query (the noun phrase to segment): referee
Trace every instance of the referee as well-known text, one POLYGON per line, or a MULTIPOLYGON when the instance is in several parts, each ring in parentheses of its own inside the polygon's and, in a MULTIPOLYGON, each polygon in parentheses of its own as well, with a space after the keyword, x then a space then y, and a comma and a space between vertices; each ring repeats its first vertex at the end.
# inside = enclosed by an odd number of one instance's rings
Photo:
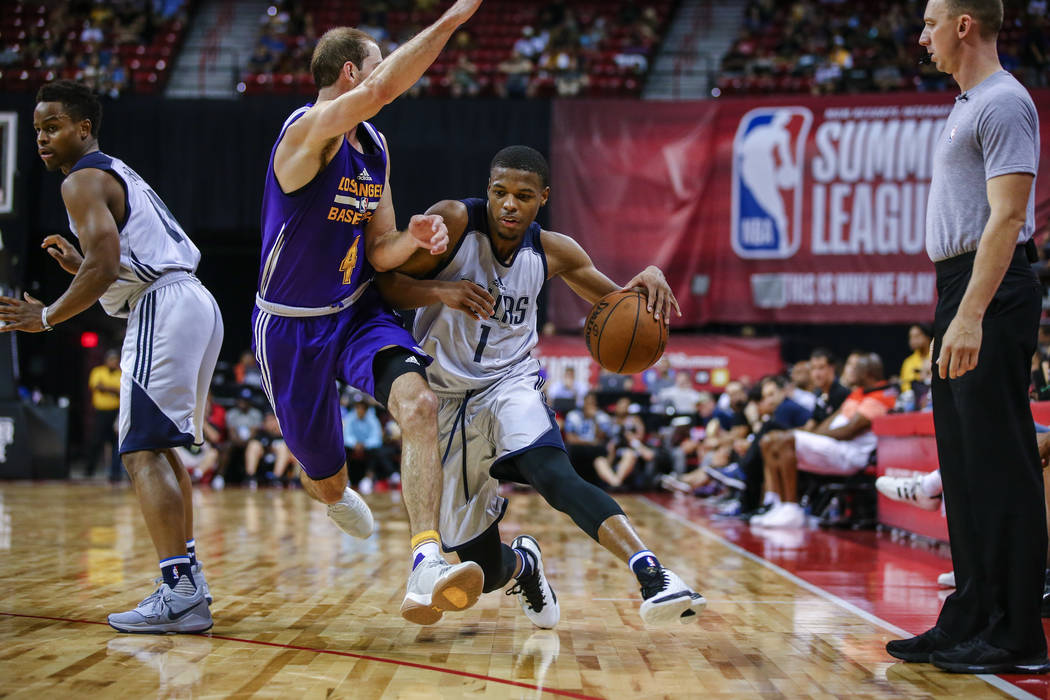
POLYGON ((1038 117, 1029 93, 999 64, 996 40, 1003 18, 1002 0, 928 0, 920 42, 940 71, 953 75, 961 90, 935 148, 926 222, 927 253, 935 263, 938 293, 934 333, 933 413, 957 589, 945 602, 935 626, 917 637, 889 642, 887 652, 904 661, 929 662, 943 670, 961 673, 1046 673, 1050 668, 1040 614, 1047 545, 1041 472, 1028 397, 1030 359, 1035 351, 1042 292, 1028 260, 1034 226, 1034 180, 1039 158, 1038 117))

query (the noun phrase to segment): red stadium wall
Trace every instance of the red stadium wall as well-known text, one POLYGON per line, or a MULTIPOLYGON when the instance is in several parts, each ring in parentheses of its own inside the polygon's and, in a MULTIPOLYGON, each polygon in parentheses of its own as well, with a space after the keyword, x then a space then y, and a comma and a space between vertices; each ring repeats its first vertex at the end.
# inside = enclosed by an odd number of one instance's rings
MULTIPOLYGON (((583 100, 554 102, 552 129, 552 227, 576 237, 600 269, 621 284, 650 262, 664 269, 682 307, 685 325, 709 322, 900 323, 931 317, 935 297, 933 267, 925 252, 924 219, 930 176, 930 151, 954 102, 950 94, 906 94, 713 100, 675 103, 583 100)), ((1036 193, 1037 222, 1045 222, 1050 208, 1050 89, 1032 92, 1040 114, 1042 155, 1036 193)), ((560 329, 579 328, 588 310, 563 284, 552 289, 551 318, 560 329)))
MULTIPOLYGON (((721 392, 729 381, 746 377, 756 380, 765 375, 779 372, 783 366, 780 356, 780 341, 776 338, 741 338, 711 335, 677 335, 672 329, 664 355, 673 369, 689 371, 693 374, 695 388, 721 392)), ((548 381, 559 380, 565 367, 573 367, 577 377, 587 379, 592 386, 596 384, 600 372, 598 364, 591 359, 582 336, 543 336, 533 353, 547 372, 548 381)), ((634 390, 644 390, 640 374, 635 376, 634 390)))

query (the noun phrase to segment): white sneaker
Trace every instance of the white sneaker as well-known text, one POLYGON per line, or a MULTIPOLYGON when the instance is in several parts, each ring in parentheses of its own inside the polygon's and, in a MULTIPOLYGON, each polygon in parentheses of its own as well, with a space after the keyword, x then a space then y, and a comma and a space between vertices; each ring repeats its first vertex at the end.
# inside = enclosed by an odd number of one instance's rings
POLYGON ((806 524, 806 515, 804 510, 799 504, 790 502, 783 502, 770 511, 767 515, 762 518, 761 526, 769 528, 804 528, 806 524))
POLYGON ((690 608, 681 614, 679 618, 679 623, 686 624, 697 621, 701 612, 706 608, 706 599, 699 593, 693 592, 690 598, 690 608))
POLYGON ((457 611, 467 609, 476 603, 484 587, 484 573, 476 562, 465 562, 455 565, 449 563, 439 556, 432 555, 424 558, 413 570, 408 579, 406 594, 400 610, 402 617, 416 624, 427 625, 436 623, 442 616, 444 611, 457 611))
POLYGON ((206 601, 209 606, 213 603, 213 599, 210 592, 210 588, 203 573, 203 568, 199 561, 190 568, 195 582, 198 587, 202 588, 206 601))
POLYGON ((225 481, 222 475, 216 475, 211 479, 210 485, 213 490, 223 490, 225 485, 225 481))
POLYGON ((666 624, 679 619, 688 610, 692 610, 693 592, 674 572, 662 567, 656 573, 651 582, 641 586, 643 600, 640 610, 640 614, 645 624, 656 625, 666 624))
POLYGON ((200 633, 212 628, 212 618, 202 587, 193 585, 187 577, 181 577, 174 589, 163 583, 134 609, 123 613, 115 613, 108 616, 108 624, 118 631, 132 633, 200 633))
POLYGON ((938 575, 937 580, 938 585, 944 588, 956 588, 956 584, 954 571, 951 571, 938 575))
POLYGON ((506 591, 507 596, 516 594, 527 617, 538 627, 545 629, 552 629, 560 619, 560 608, 555 594, 544 575, 540 549, 535 539, 528 535, 520 535, 512 541, 512 548, 523 550, 532 555, 533 574, 529 576, 517 578, 516 585, 506 591))
POLYGON ((899 477, 881 476, 876 481, 876 489, 883 495, 893 501, 905 502, 925 510, 937 510, 941 505, 943 497, 939 494, 933 497, 927 495, 921 486, 924 475, 915 475, 910 477, 899 477))
POLYGON ((368 537, 373 532, 374 526, 373 516, 366 502, 348 486, 344 491, 343 495, 339 502, 327 506, 328 517, 332 519, 338 527, 351 536, 364 539, 368 537))

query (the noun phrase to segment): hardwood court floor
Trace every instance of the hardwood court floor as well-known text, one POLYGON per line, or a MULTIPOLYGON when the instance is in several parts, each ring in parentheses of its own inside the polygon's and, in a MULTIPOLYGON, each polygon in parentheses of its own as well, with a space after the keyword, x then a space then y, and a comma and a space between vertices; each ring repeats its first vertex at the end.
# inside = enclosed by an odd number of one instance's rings
MULTIPOLYGON (((710 605, 697 624, 645 629, 638 615, 638 590, 628 571, 533 494, 513 494, 503 530, 508 539, 521 531, 535 535, 543 548, 545 568, 561 602, 562 620, 555 631, 535 631, 513 597, 489 593, 473 608, 428 627, 416 627, 397 616, 409 559, 407 527, 397 493, 369 496, 380 529, 366 542, 345 536, 326 520, 323 508, 298 491, 228 489, 196 492, 198 548, 214 595, 212 634, 199 636, 121 635, 105 625, 106 613, 132 608, 151 589, 157 565, 135 502, 128 488, 72 483, 0 483, 0 696, 16 698, 292 697, 297 698, 494 698, 993 697, 1022 693, 1016 683, 940 673, 928 666, 891 663, 882 646, 896 636, 879 615, 894 608, 893 582, 901 584, 896 608, 909 632, 924 630, 937 606, 935 586, 922 583, 944 565, 926 553, 886 558, 878 541, 815 533, 813 541, 746 534, 738 526, 707 521, 692 500, 630 496, 619 499, 661 561, 704 592, 710 605), (870 572, 874 561, 884 569, 878 581, 870 572), (822 590, 824 583, 837 588, 838 599, 822 590), (779 562, 773 567, 752 552, 779 562), (885 597, 882 609, 869 601, 885 597)), ((1043 680, 1023 686, 1045 698, 1043 680)))

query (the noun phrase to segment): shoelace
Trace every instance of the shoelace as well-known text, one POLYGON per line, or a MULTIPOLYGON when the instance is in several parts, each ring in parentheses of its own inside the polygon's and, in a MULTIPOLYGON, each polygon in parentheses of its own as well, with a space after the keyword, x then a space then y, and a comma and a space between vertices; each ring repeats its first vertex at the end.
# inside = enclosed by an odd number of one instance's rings
POLYGON ((506 595, 511 595, 524 594, 528 607, 535 612, 540 612, 546 604, 545 598, 540 587, 538 570, 534 570, 530 576, 518 579, 516 585, 510 589, 506 591, 506 595))

